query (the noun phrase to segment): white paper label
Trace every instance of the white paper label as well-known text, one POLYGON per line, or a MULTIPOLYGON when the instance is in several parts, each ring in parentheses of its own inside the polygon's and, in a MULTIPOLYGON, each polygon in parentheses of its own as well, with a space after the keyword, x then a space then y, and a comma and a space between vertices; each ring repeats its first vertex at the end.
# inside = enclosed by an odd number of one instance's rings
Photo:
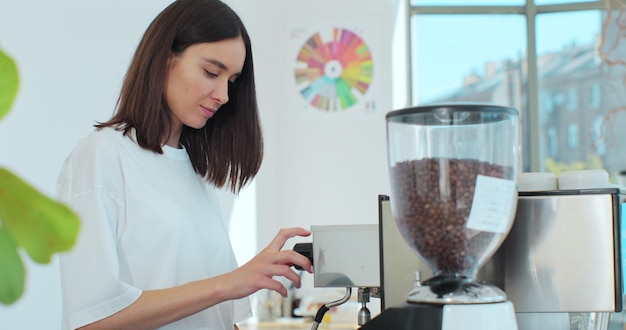
POLYGON ((507 230, 507 226, 512 216, 513 209, 517 191, 516 186, 514 181, 486 176, 478 175, 476 181, 475 189, 472 206, 467 224, 467 228, 477 230, 499 233, 503 233, 507 230))

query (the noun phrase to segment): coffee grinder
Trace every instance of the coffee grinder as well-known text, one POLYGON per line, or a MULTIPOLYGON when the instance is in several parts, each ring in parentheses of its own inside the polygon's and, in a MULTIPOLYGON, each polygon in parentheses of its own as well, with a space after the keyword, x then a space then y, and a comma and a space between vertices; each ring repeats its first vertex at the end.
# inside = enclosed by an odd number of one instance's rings
POLYGON ((407 293, 405 304, 401 307, 389 308, 361 328, 365 330, 385 329, 456 330, 464 329, 499 330, 517 330, 514 308, 504 292, 494 285, 476 279, 479 269, 495 252, 505 239, 512 226, 517 204, 516 181, 520 156, 518 111, 512 108, 487 104, 454 104, 427 105, 393 111, 386 115, 389 171, 391 187, 391 207, 398 229, 409 246, 432 270, 433 276, 423 281, 416 272, 415 286, 407 293))

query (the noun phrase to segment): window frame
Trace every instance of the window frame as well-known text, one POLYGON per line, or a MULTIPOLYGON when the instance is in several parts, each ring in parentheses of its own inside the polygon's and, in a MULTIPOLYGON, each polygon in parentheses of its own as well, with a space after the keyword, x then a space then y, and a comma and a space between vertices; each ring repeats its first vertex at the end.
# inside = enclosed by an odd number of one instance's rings
POLYGON ((551 13, 559 13, 576 11, 599 10, 606 10, 606 4, 604 0, 558 4, 535 5, 535 0, 527 0, 524 5, 464 5, 460 6, 450 5, 441 6, 427 5, 413 5, 410 0, 405 0, 406 11, 407 15, 406 19, 408 32, 406 36, 407 58, 407 100, 409 105, 414 105, 413 90, 413 49, 414 29, 411 22, 414 16, 425 15, 483 15, 487 14, 502 15, 521 15, 525 17, 527 38, 527 65, 528 74, 526 87, 528 95, 528 110, 529 118, 525 121, 530 123, 530 137, 523 137, 524 141, 529 141, 529 145, 525 146, 528 150, 524 156, 529 158, 528 163, 530 167, 524 171, 539 171, 541 159, 538 127, 540 126, 537 54, 536 39, 536 21, 537 15, 551 13))

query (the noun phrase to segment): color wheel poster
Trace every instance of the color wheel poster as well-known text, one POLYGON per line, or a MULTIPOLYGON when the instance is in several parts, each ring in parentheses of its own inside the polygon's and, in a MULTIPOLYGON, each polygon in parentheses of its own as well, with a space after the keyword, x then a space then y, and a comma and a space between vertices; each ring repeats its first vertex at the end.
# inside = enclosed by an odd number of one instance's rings
POLYGON ((363 20, 368 23, 349 22, 316 24, 307 24, 300 27, 293 27, 290 32, 290 57, 292 65, 289 79, 294 87, 292 92, 295 103, 301 108, 308 111, 323 113, 374 113, 376 109, 375 85, 376 77, 376 67, 375 39, 373 35, 376 31, 376 24, 372 24, 372 20, 363 20))

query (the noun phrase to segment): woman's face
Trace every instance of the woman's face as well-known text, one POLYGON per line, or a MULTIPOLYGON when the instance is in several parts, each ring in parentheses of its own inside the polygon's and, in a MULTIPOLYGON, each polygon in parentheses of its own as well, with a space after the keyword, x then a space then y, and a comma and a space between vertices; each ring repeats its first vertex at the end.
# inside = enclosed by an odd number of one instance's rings
POLYGON ((245 61, 246 51, 242 38, 235 38, 215 42, 195 44, 189 47, 179 54, 171 54, 168 60, 165 88, 165 99, 172 113, 172 133, 177 140, 183 125, 198 129, 204 127, 206 123, 222 105, 228 102, 228 86, 235 81, 241 72, 245 61))

